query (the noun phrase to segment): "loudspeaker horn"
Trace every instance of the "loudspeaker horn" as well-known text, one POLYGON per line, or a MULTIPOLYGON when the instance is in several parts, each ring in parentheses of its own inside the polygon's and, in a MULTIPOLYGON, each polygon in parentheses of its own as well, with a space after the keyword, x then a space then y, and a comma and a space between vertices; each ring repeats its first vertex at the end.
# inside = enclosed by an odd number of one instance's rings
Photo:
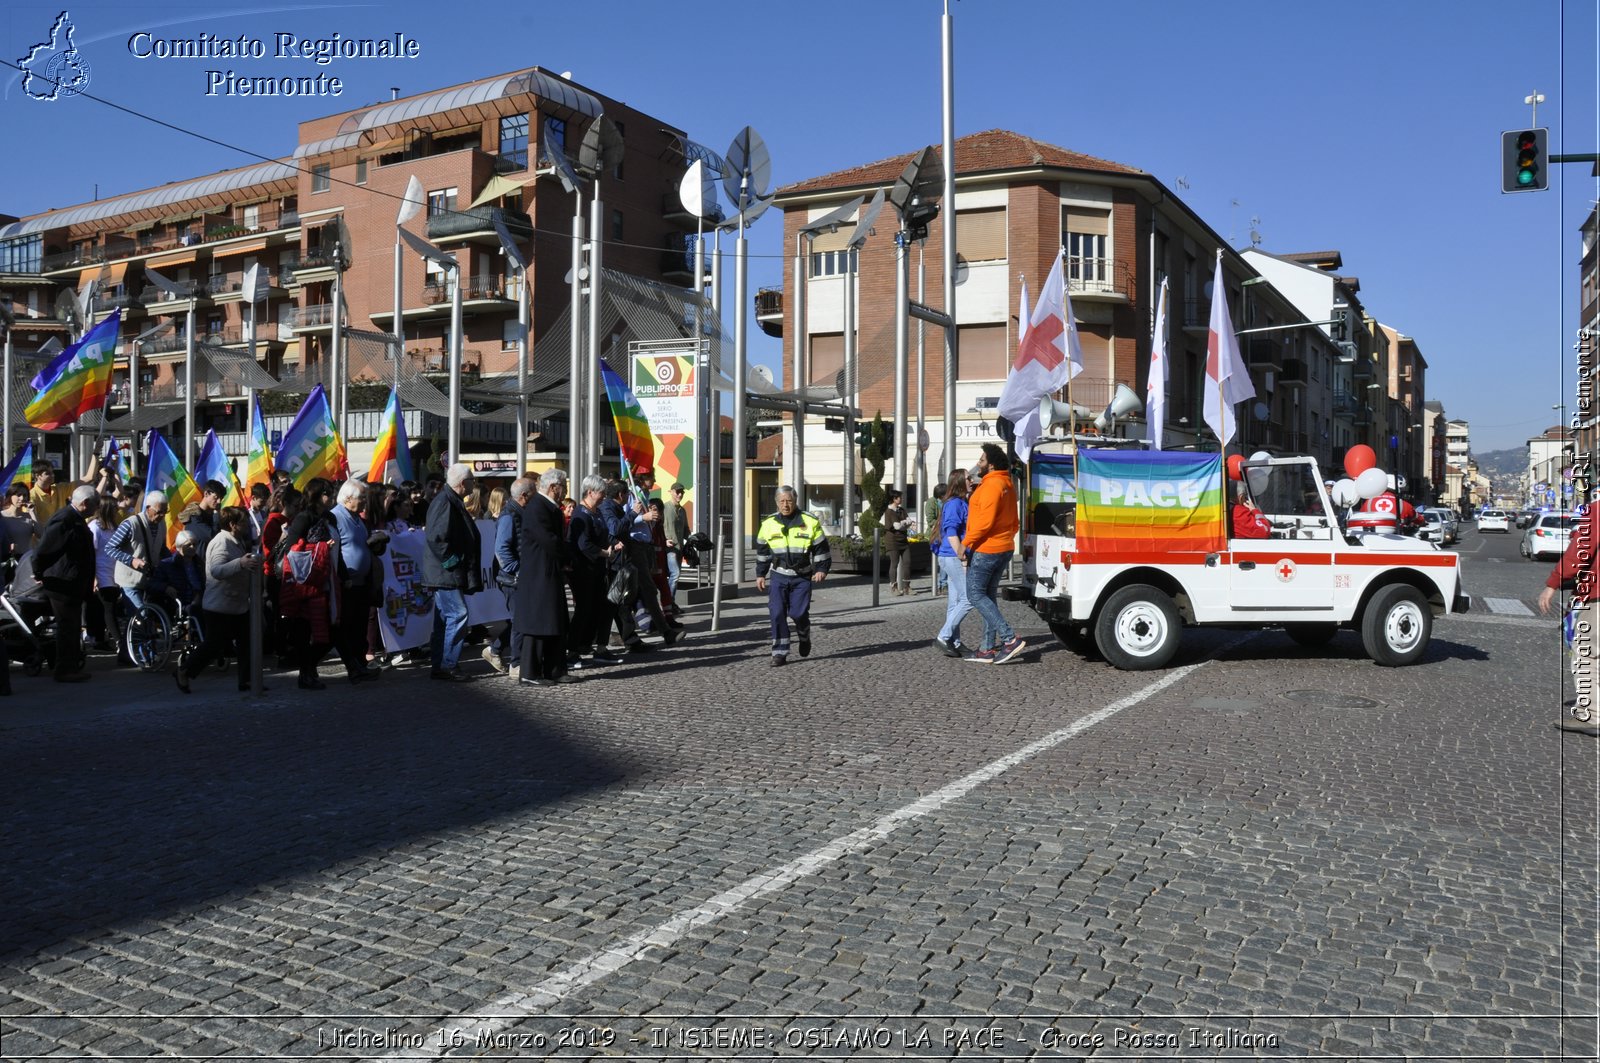
POLYGON ((1095 427, 1104 433, 1108 426, 1118 418, 1142 409, 1144 404, 1134 391, 1125 384, 1119 383, 1112 401, 1094 420, 1095 427))
POLYGON ((1085 425, 1095 418, 1095 412, 1079 405, 1055 401, 1047 394, 1041 400, 1039 406, 1039 418, 1042 432, 1048 432, 1057 425, 1070 423, 1074 417, 1085 425))

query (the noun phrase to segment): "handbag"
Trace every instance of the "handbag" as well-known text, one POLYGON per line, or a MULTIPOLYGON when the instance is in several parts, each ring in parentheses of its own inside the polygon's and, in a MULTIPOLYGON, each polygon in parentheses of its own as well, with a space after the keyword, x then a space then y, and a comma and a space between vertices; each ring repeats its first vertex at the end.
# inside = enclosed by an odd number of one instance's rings
POLYGON ((638 585, 635 569, 630 565, 622 565, 612 574, 607 591, 607 600, 616 605, 622 605, 637 595, 638 585))

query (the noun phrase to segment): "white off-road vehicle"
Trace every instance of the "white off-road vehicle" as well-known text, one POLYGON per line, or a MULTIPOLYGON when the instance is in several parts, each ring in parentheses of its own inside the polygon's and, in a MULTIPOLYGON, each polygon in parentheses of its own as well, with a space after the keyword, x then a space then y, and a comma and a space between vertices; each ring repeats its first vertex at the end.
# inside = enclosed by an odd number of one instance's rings
POLYGON ((1083 652, 1097 649, 1115 667, 1132 670, 1161 669, 1173 659, 1183 626, 1280 627, 1304 647, 1326 644, 1343 626, 1360 632, 1368 655, 1381 666, 1408 665, 1424 656, 1435 616, 1469 609, 1457 556, 1419 539, 1387 532, 1347 532, 1333 506, 1314 458, 1290 457, 1244 462, 1241 481, 1228 481, 1220 454, 1083 449, 1075 456, 1035 451, 1030 462, 1024 541, 1024 582, 1007 588, 1007 597, 1025 599, 1066 645, 1083 652), (1229 488, 1254 502, 1271 525, 1267 538, 1233 537, 1229 488))

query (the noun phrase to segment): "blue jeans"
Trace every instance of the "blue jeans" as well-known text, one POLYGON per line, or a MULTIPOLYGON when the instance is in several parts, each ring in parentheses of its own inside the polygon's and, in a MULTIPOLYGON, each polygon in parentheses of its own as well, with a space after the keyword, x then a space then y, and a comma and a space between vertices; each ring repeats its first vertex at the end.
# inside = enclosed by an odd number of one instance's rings
POLYGON ((136 613, 144 607, 146 600, 144 592, 136 588, 120 587, 121 592, 131 607, 131 612, 136 613))
POLYGON ((434 620, 431 642, 431 666, 434 670, 449 671, 455 668, 463 648, 468 616, 464 593, 458 589, 436 588, 434 592, 434 620))
POLYGON ((942 640, 959 640, 960 624, 972 608, 966 590, 966 576, 959 555, 937 555, 940 578, 948 587, 947 615, 938 637, 942 640))
POLYGON ((666 554, 669 590, 669 594, 675 598, 676 588, 680 573, 681 563, 678 551, 674 549, 669 549, 666 554))
POLYGON ((809 577, 771 573, 768 577, 769 613, 772 641, 772 655, 776 657, 788 656, 790 642, 789 617, 794 619, 795 632, 801 641, 810 641, 809 607, 813 585, 809 577))
POLYGON ((947 590, 949 579, 948 573, 942 563, 942 556, 934 550, 933 557, 935 576, 935 586, 934 593, 941 593, 947 590))
POLYGON ((978 612, 985 622, 981 650, 989 650, 1014 638, 1016 633, 1003 618, 995 598, 1001 578, 1006 571, 1012 556, 1012 550, 999 553, 973 553, 966 573, 966 594, 972 608, 978 612))

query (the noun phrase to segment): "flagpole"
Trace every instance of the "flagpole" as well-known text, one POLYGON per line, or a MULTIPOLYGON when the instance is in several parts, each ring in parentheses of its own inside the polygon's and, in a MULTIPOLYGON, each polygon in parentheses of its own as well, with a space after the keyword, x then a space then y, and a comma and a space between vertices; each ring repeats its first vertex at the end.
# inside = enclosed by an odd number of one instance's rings
POLYGON ((603 207, 597 173, 593 198, 590 205, 589 244, 588 311, 589 349, 585 420, 585 452, 588 469, 597 469, 603 448, 600 437, 599 404, 602 387, 597 363, 601 356, 601 348, 603 243, 603 207))
MULTIPOLYGON (((1226 426, 1227 402, 1222 377, 1222 353, 1220 345, 1222 340, 1218 337, 1218 374, 1219 426, 1226 426)), ((1226 308, 1226 296, 1225 285, 1217 285, 1218 290, 1213 292, 1213 299, 1222 299, 1226 308)), ((1216 253, 1217 269, 1217 275, 1221 276, 1222 249, 1218 248, 1216 253)), ((1219 452, 1225 456, 1227 441, 1221 438, 1219 433, 1219 452)))
MULTIPOLYGON (((3 397, 0 397, 4 410, 3 439, 3 450, 8 462, 13 452, 12 448, 13 438, 12 408, 13 344, 14 324, 7 323, 5 341, 3 351, 3 397)), ((6 488, 10 485, 0 485, 6 488)))
POLYGON ((518 396, 517 425, 518 439, 516 449, 517 477, 524 477, 527 473, 529 422, 529 404, 527 392, 527 381, 530 316, 530 297, 525 264, 520 267, 519 276, 518 320, 519 324, 518 359, 517 375, 518 383, 518 396))
POLYGON ((570 477, 581 478, 590 467, 584 448, 584 407, 586 364, 583 354, 583 299, 582 288, 583 250, 585 231, 581 189, 575 189, 575 212, 572 223, 571 246, 569 317, 569 335, 570 341, 568 414, 569 418, 568 461, 570 477))
MULTIPOLYGON (((461 404, 460 395, 462 380, 463 344, 463 291, 464 279, 461 260, 468 252, 460 249, 456 254, 454 272, 454 286, 451 311, 451 338, 449 356, 449 379, 448 458, 451 465, 460 462, 461 404)), ((343 418, 343 407, 341 403, 341 418, 343 418)), ((345 433, 341 424, 341 437, 345 433)))

